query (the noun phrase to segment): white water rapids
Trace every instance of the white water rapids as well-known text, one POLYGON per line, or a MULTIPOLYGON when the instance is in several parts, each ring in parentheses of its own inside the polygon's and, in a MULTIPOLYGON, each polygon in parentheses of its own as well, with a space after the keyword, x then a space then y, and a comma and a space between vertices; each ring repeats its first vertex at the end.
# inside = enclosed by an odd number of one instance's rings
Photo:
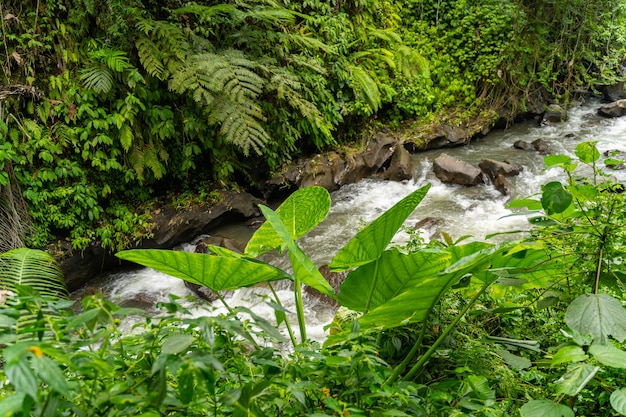
MULTIPOLYGON (((570 109, 568 122, 541 126, 532 121, 519 124, 507 130, 494 132, 464 147, 423 152, 414 155, 415 173, 413 181, 395 182, 371 179, 345 186, 332 194, 332 207, 329 216, 315 229, 298 242, 318 267, 329 263, 333 256, 356 232, 365 223, 369 223, 406 195, 428 183, 433 184, 426 197, 407 221, 406 226, 412 226, 418 221, 427 217, 444 219, 441 228, 455 239, 468 234, 479 240, 492 233, 529 228, 526 218, 519 216, 511 216, 512 212, 504 207, 511 198, 520 198, 538 192, 542 184, 559 178, 560 172, 556 169, 544 171, 543 157, 535 152, 513 149, 513 142, 520 140, 531 142, 539 138, 548 141, 555 153, 573 154, 574 146, 583 141, 597 141, 600 151, 615 150, 626 152, 626 118, 606 119, 597 116, 598 102, 594 101, 570 109), (469 188, 441 183, 432 172, 433 160, 443 152, 478 166, 483 158, 516 162, 524 166, 523 173, 509 179, 514 189, 514 195, 506 197, 489 184, 469 188)), ((184 297, 193 295, 180 280, 145 268, 108 275, 97 284, 98 290, 106 294, 114 301, 124 304, 145 306, 168 300, 168 293, 184 297)), ((306 296, 305 307, 308 337, 319 342, 325 338, 324 326, 332 320, 334 312, 314 297, 306 296)), ((251 288, 238 291, 226 301, 233 306, 242 305, 250 308, 257 314, 273 322, 274 312, 266 303, 269 290, 262 288, 251 288)), ((282 289, 277 292, 288 310, 294 311, 292 290, 282 289)), ((241 228, 232 226, 214 232, 223 236, 241 233, 241 228)), ((206 306, 199 303, 186 303, 197 314, 207 314, 206 306)), ((283 268, 288 267, 284 259, 276 258, 271 262, 283 268)), ((400 244, 406 241, 406 234, 399 234, 395 241, 400 244)), ((224 308, 217 302, 213 314, 223 312, 224 308)), ((626 173, 616 173, 621 181, 626 180, 626 173)), ((298 322, 293 315, 290 322, 295 326, 298 322)))

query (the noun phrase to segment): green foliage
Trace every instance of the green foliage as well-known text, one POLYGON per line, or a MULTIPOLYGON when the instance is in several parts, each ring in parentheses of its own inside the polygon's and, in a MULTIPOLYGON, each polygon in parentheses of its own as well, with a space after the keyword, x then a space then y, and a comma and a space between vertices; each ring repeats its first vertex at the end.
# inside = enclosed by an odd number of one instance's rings
POLYGON ((36 288, 40 292, 42 296, 49 299, 68 298, 68 294, 60 267, 53 257, 46 252, 34 249, 20 248, 19 248, 0 253, 0 286, 3 291, 15 291, 18 286, 30 286, 36 288))

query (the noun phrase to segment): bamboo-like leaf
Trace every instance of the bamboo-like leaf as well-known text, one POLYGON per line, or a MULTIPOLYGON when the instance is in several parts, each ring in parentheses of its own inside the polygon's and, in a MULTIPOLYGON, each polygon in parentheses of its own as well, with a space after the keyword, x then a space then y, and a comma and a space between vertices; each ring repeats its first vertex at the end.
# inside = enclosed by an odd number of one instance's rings
POLYGON ((4 289, 14 290, 18 286, 29 286, 36 290, 44 297, 52 299, 65 298, 69 297, 61 269, 56 261, 51 255, 44 251, 26 248, 19 248, 0 254, 0 286, 4 289))
POLYGON ((272 227, 288 249, 294 272, 294 277, 299 281, 330 297, 335 298, 334 290, 322 275, 316 266, 296 244, 292 237, 290 232, 283 223, 276 212, 265 206, 261 206, 261 209, 268 222, 272 227))
POLYGON ((187 281, 208 287, 214 291, 231 290, 254 285, 263 282, 285 279, 292 279, 289 275, 280 269, 267 264, 230 257, 226 257, 178 251, 149 249, 145 250, 134 249, 120 252, 115 255, 119 258, 139 264, 187 281))
MULTIPOLYGON (((276 214, 287 230, 292 240, 297 240, 316 226, 326 218, 330 209, 331 201, 328 191, 322 187, 314 186, 300 189, 290 195, 276 210, 276 214)), ((274 249, 284 249, 285 242, 268 221, 256 231, 249 241, 245 249, 245 253, 255 257, 274 249)))
POLYGON ((379 258, 406 219, 415 209, 425 196, 431 186, 429 184, 415 191, 397 203, 369 225, 357 233, 335 256, 330 264, 331 271, 342 271, 355 268, 373 261, 379 258))

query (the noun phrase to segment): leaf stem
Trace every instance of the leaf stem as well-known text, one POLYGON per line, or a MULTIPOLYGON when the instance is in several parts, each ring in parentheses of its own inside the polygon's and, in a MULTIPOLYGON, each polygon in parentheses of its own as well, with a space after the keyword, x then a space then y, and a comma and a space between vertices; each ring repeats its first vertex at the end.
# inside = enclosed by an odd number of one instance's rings
POLYGON ((415 375, 431 357, 439 346, 448 336, 464 316, 475 303, 478 299, 487 289, 491 283, 487 282, 483 286, 465 306, 459 313, 455 319, 450 323, 429 349, 420 358, 403 379, 408 380, 412 379, 415 375))

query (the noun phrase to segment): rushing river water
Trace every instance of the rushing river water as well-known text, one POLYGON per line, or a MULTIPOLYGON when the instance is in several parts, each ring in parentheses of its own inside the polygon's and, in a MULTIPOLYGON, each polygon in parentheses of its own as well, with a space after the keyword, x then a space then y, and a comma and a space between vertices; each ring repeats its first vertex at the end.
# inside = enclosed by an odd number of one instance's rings
MULTIPOLYGON (((496 131, 463 147, 433 150, 413 155, 415 172, 413 181, 393 182, 371 179, 345 186, 331 194, 332 205, 330 214, 319 226, 301 239, 298 243, 318 266, 329 263, 334 255, 356 232, 362 224, 370 222, 406 195, 428 183, 433 184, 426 197, 406 222, 408 227, 427 217, 439 219, 440 227, 455 239, 468 235, 481 240, 492 233, 529 228, 526 218, 514 215, 505 206, 510 199, 524 197, 537 192, 542 184, 559 177, 560 173, 557 169, 544 170, 543 157, 535 152, 516 149, 512 145, 519 140, 530 142, 539 139, 547 140, 555 153, 573 153, 574 146, 583 141, 597 141, 600 151, 617 150, 626 152, 626 118, 606 119, 596 116, 599 102, 593 101, 570 109, 568 122, 541 126, 531 120, 502 131, 496 131), (513 196, 504 196, 490 184, 468 187, 443 184, 434 175, 432 168, 433 160, 443 152, 476 165, 484 158, 517 162, 525 168, 520 175, 509 179, 513 188, 513 196)), ((129 304, 151 305, 167 299, 168 294, 186 296, 193 295, 180 280, 146 269, 110 274, 99 282, 98 289, 117 302, 129 304)), ((333 319, 334 311, 314 297, 305 298, 308 337, 321 341, 326 336, 323 327, 333 319)), ((230 305, 244 305, 253 309, 256 313, 271 320, 274 311, 265 303, 268 290, 261 288, 239 290, 228 301, 230 305)), ((233 225, 214 232, 226 237, 244 238, 252 232, 240 226, 233 225)), ((277 291, 288 309, 293 310, 293 292, 285 288, 277 291)), ((288 268, 285 258, 266 259, 283 268, 288 268)), ((199 314, 206 314, 205 306, 189 304, 199 314)), ((401 245, 408 237, 401 233, 394 240, 401 245)), ((180 249, 193 250, 193 243, 180 249)), ((224 307, 216 306, 216 312, 222 312, 224 307)))

